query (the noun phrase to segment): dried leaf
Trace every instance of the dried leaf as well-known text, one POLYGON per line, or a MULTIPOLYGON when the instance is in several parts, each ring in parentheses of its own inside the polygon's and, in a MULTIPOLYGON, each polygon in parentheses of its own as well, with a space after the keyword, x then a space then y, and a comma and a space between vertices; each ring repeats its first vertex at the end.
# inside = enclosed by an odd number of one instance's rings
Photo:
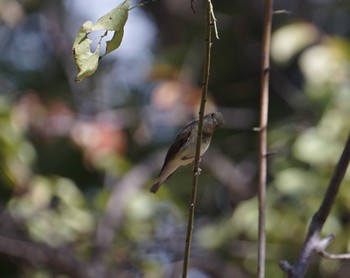
POLYGON ((121 42, 123 37, 124 31, 122 28, 120 32, 115 32, 111 40, 109 41, 107 41, 106 51, 104 55, 102 56, 104 56, 116 49, 120 46, 121 42))
POLYGON ((73 53, 76 64, 78 68, 78 74, 76 78, 77 82, 82 80, 86 77, 91 76, 97 69, 100 56, 101 44, 102 40, 106 35, 108 31, 114 32, 112 39, 106 42, 106 50, 104 56, 116 49, 120 46, 124 32, 124 26, 128 18, 129 7, 131 0, 127 0, 97 20, 97 21, 94 25, 91 21, 87 21, 80 29, 73 45, 73 53), (107 31, 102 35, 100 36, 96 51, 91 53, 91 46, 92 40, 88 39, 88 34, 94 31, 99 31, 102 30, 107 31))
POLYGON ((104 30, 119 32, 123 29, 128 17, 128 13, 131 0, 127 0, 97 20, 96 24, 93 26, 91 31, 104 30))
POLYGON ((98 44, 96 51, 92 53, 90 50, 90 46, 92 42, 86 35, 90 32, 93 25, 92 21, 87 21, 80 29, 73 45, 73 54, 76 64, 78 68, 78 74, 75 80, 77 83, 86 77, 91 76, 96 70, 98 66, 99 57, 100 49, 100 44, 98 44))

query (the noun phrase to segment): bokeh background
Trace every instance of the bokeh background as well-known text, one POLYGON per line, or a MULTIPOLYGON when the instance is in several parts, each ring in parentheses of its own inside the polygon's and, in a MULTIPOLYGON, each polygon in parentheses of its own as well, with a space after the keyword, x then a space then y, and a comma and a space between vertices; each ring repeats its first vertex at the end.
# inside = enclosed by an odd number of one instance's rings
MULTIPOLYGON (((187 221, 187 208, 191 187, 191 167, 183 167, 154 195, 148 191, 161 166, 166 150, 181 126, 197 116, 201 90, 205 32, 204 1, 195 1, 196 15, 190 10, 190 0, 161 0, 130 11, 121 48, 100 60, 100 68, 92 77, 79 83, 73 82, 77 73, 71 52, 74 37, 84 21, 97 19, 120 3, 115 1, 79 0, 50 1, 38 0, 0 0, 0 277, 180 277, 187 221)), ((271 83, 269 115, 269 150, 276 154, 269 157, 269 171, 267 213, 267 248, 266 277, 285 277, 278 265, 279 260, 284 259, 294 262, 301 247, 310 218, 318 207, 348 134, 350 125, 350 2, 345 0, 275 0, 276 13, 273 19, 271 83)), ((189 277, 255 277, 257 253, 257 188, 258 134, 252 130, 259 122, 260 59, 263 15, 262 1, 213 1, 221 40, 214 40, 207 111, 221 110, 227 122, 214 136, 211 148, 202 159, 189 277)), ((325 236, 332 233, 337 236, 329 248, 334 253, 350 252, 350 175, 348 171, 331 215, 324 229, 325 236)), ((349 277, 350 263, 314 258, 306 277, 349 277)))

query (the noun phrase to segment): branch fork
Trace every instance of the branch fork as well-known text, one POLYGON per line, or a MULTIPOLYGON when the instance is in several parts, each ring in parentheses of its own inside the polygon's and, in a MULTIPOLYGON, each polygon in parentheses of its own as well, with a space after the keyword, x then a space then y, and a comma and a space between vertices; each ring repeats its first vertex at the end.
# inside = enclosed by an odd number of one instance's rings
POLYGON ((325 250, 334 238, 334 235, 330 235, 322 239, 320 237, 321 230, 329 214, 339 191, 340 185, 344 177, 348 167, 350 159, 350 132, 349 134, 344 149, 336 167, 331 180, 329 184, 323 200, 318 210, 312 218, 305 241, 304 242, 302 250, 300 252, 299 257, 294 265, 289 264, 287 261, 280 261, 279 265, 284 272, 288 274, 288 278, 299 278, 304 277, 305 274, 312 257, 317 254, 326 259, 333 259, 350 260, 350 254, 331 254, 325 250))

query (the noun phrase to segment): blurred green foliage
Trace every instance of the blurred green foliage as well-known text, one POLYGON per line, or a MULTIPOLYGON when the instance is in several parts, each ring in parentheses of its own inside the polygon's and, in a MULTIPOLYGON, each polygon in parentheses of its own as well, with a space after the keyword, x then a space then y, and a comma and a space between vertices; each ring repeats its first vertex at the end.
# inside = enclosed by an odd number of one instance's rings
MULTIPOLYGON (((72 1, 0 1, 1 32, 0 103, 0 198, 1 202, 0 237, 0 271, 2 277, 65 277, 60 270, 21 259, 4 251, 1 242, 7 237, 46 245, 57 249, 66 248, 75 253, 80 261, 92 265, 100 247, 103 251, 102 263, 109 267, 115 267, 118 277, 174 277, 181 269, 187 219, 187 204, 190 193, 191 167, 180 168, 155 196, 147 192, 161 165, 164 153, 180 126, 197 115, 203 62, 203 17, 192 14, 187 1, 161 1, 130 11, 119 55, 101 60, 99 69, 93 77, 78 84, 73 83, 76 72, 71 50, 74 35, 93 7, 75 9, 72 1), (157 30, 152 42, 145 40, 151 32, 149 25, 157 30), (142 51, 132 52, 140 44, 142 51), (112 238, 106 236, 112 229, 112 238)), ((266 277, 283 277, 277 261, 284 259, 294 262, 301 247, 310 218, 318 207, 349 132, 350 119, 350 7, 347 1, 320 2, 301 1, 281 1, 274 7, 290 10, 291 14, 275 15, 271 54, 272 58, 269 141, 269 150, 276 152, 269 160, 269 180, 267 192, 267 258, 266 277)), ((215 134, 210 150, 203 158, 196 213, 190 277, 255 277, 257 248, 257 204, 256 195, 257 163, 257 134, 251 129, 258 124, 260 67, 261 10, 257 3, 229 0, 214 4, 221 39, 213 43, 212 68, 208 109, 223 111, 227 124, 215 134)), ((336 253, 350 252, 350 174, 348 170, 331 214, 323 231, 325 235, 336 234, 329 251, 336 253)), ((315 258, 306 277, 348 277, 350 263, 315 258)), ((202 13, 202 2, 196 4, 197 15, 202 13)), ((109 11, 108 7, 95 16, 94 20, 109 11)))

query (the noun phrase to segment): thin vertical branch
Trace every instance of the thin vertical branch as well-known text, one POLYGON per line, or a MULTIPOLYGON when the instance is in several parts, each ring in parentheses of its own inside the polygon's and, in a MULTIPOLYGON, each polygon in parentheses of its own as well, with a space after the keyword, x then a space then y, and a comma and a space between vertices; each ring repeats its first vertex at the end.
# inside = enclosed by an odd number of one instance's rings
POLYGON ((205 56, 205 64, 203 76, 202 94, 199 112, 199 121, 197 137, 195 158, 194 162, 193 175, 192 188, 189 206, 188 227, 187 225, 186 243, 185 247, 183 269, 182 278, 186 278, 187 276, 188 269, 193 228, 194 213, 197 191, 198 176, 200 160, 200 155, 201 139, 202 135, 204 114, 205 106, 207 99, 207 95, 210 72, 211 47, 212 45, 211 39, 212 33, 211 26, 212 28, 212 5, 210 0, 207 0, 206 7, 206 16, 207 20, 206 29, 207 30, 205 43, 206 47, 205 56))
POLYGON ((272 8, 273 4, 273 0, 264 0, 264 25, 263 34, 262 51, 261 55, 262 59, 261 74, 261 108, 260 115, 259 138, 259 177, 258 194, 259 206, 258 251, 258 266, 257 270, 259 278, 263 278, 265 274, 265 259, 266 247, 265 224, 266 189, 266 183, 267 161, 266 157, 267 151, 267 134, 268 112, 269 89, 270 57, 270 45, 271 33, 272 17, 273 13, 272 8))

